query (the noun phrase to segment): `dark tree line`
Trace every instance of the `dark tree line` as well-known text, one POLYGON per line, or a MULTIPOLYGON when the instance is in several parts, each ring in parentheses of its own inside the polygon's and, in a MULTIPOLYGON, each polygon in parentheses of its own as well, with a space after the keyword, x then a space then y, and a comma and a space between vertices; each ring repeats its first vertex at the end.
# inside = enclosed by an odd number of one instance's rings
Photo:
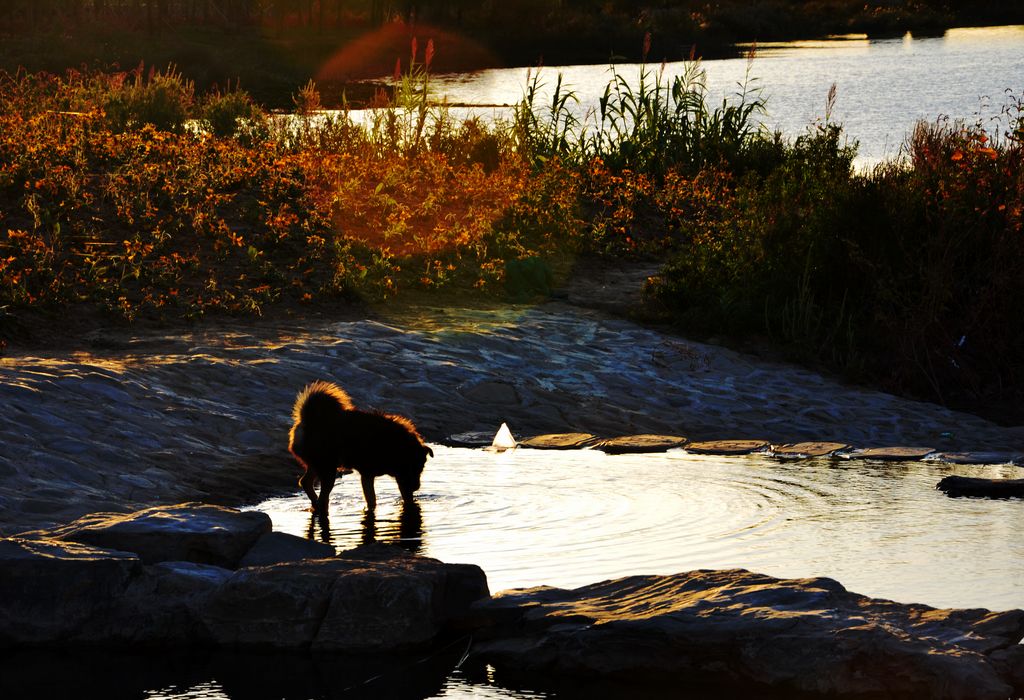
POLYGON ((591 27, 595 38, 630 27, 680 34, 718 26, 741 36, 763 34, 766 26, 782 34, 811 30, 831 31, 843 29, 843 23, 875 13, 901 13, 908 17, 934 17, 963 24, 1024 21, 1024 3, 1020 0, 0 0, 0 31, 39 30, 116 21, 123 25, 154 29, 171 26, 202 25, 233 27, 262 24, 282 28, 290 26, 315 26, 322 29, 346 23, 362 23, 377 26, 396 19, 457 27, 493 40, 524 37, 562 29, 570 38, 582 27, 591 27))
POLYGON ((345 15, 365 15, 372 11, 383 19, 392 11, 391 4, 378 0, 3 0, 0 4, 0 26, 10 28, 40 27, 63 22, 101 22, 113 19, 128 21, 138 24, 192 25, 240 25, 274 21, 308 25, 336 23, 345 15))
MULTIPOLYGON (((395 18, 411 20, 421 17, 435 19, 458 20, 466 8, 492 4, 488 0, 484 2, 465 0, 1 0, 0 5, 0 25, 38 24, 61 19, 76 21, 100 21, 111 18, 195 24, 232 22, 249 23, 268 21, 290 22, 305 25, 337 23, 344 17, 365 17, 376 25, 395 18)), ((558 0, 545 0, 545 4, 559 6, 558 0)), ((516 0, 510 0, 509 5, 517 5, 516 0)))

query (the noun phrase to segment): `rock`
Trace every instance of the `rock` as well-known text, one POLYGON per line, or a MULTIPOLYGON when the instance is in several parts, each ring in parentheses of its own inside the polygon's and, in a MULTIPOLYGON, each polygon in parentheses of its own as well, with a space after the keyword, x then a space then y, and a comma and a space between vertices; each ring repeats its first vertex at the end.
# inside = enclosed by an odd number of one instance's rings
POLYGON ((1024 479, 986 479, 951 475, 943 478, 935 487, 952 497, 978 497, 998 499, 1015 498, 1024 498, 1024 479))
POLYGON ((310 647, 325 616, 336 579, 350 568, 335 560, 311 560, 300 562, 288 562, 266 567, 251 567, 238 570, 212 594, 199 614, 217 645, 301 649, 310 647))
POLYGON ((467 614, 470 604, 488 595, 485 574, 476 566, 446 564, 385 545, 371 545, 343 553, 336 558, 293 562, 239 570, 215 592, 203 613, 203 619, 218 644, 243 647, 304 648, 366 652, 381 652, 426 645, 451 621, 467 614))
POLYGON ((772 446, 772 455, 784 459, 796 459, 828 456, 851 447, 847 444, 836 442, 800 442, 772 446))
POLYGON ((112 615, 131 578, 139 574, 142 567, 137 555, 128 553, 105 550, 77 543, 35 539, 9 538, 0 540, 0 648, 25 645, 67 642, 88 638, 94 628, 112 615))
MULTIPOLYGON (((266 566, 250 566, 237 570, 186 561, 167 561, 145 566, 136 554, 103 549, 69 541, 11 538, 0 540, 0 649, 40 645, 62 646, 87 644, 146 646, 186 646, 208 644, 236 647, 343 650, 373 652, 420 648, 430 643, 442 630, 467 618, 471 604, 489 595, 485 574, 474 565, 447 564, 384 545, 369 545, 334 557, 289 561, 266 566)), ((313 543, 304 548, 284 534, 281 538, 261 538, 250 559, 278 559, 325 551, 313 543)), ((322 545, 332 555, 333 547, 322 545)))
POLYGON ((664 452, 671 449, 684 447, 687 443, 687 438, 675 436, 647 434, 626 436, 602 440, 594 444, 594 448, 610 454, 628 454, 664 452))
POLYGON ((466 616, 472 603, 489 596, 485 573, 475 565, 445 564, 429 558, 410 555, 400 548, 372 545, 341 555, 354 566, 348 575, 339 578, 332 594, 330 605, 313 645, 315 649, 363 652, 370 651, 388 651, 424 645, 439 634, 442 628, 466 616), (387 559, 378 558, 383 551, 387 559))
POLYGON ((229 579, 233 572, 229 569, 184 561, 164 562, 142 567, 141 574, 134 578, 108 617, 88 631, 87 640, 108 644, 159 646, 207 644, 211 637, 202 623, 200 613, 213 593, 229 579))
POLYGON ((494 437, 494 431, 468 431, 447 436, 442 442, 445 446, 452 447, 479 448, 491 445, 494 437))
POLYGON ((471 663, 492 665, 497 672, 535 678, 628 680, 639 688, 641 683, 689 684, 701 679, 736 681, 757 688, 818 693, 838 697, 1006 698, 1011 695, 1021 659, 1010 651, 1024 635, 1024 611, 940 610, 921 605, 905 605, 850 593, 834 579, 777 579, 743 570, 703 571, 666 576, 634 576, 569 590, 539 588, 506 592, 473 607, 485 623, 471 651, 471 663))
POLYGON ((330 558, 336 555, 334 547, 325 543, 313 541, 282 532, 269 532, 260 537, 239 563, 239 567, 264 566, 285 562, 312 559, 330 558))
POLYGON ((272 436, 261 430, 243 430, 235 436, 235 442, 239 445, 246 447, 268 448, 276 444, 278 436, 272 436))
POLYGON ((687 452, 698 454, 721 455, 743 455, 765 450, 770 446, 767 441, 759 440, 716 440, 712 441, 692 442, 685 446, 687 452))
POLYGON ((1024 688, 1024 646, 1018 644, 1013 646, 1003 648, 995 651, 990 654, 990 658, 1002 668, 1004 675, 1016 689, 1024 688))
POLYGON ((926 447, 878 447, 852 450, 839 456, 850 459, 866 459, 886 461, 908 461, 919 460, 935 452, 934 448, 926 447))
POLYGON ((165 561, 187 561, 236 569, 240 560, 261 536, 271 531, 272 525, 268 515, 255 511, 244 512, 224 507, 194 503, 186 503, 172 506, 158 506, 129 514, 109 513, 94 513, 45 533, 53 538, 135 553, 147 564, 165 561))
POLYGON ((519 405, 519 397, 514 386, 505 382, 488 380, 477 383, 461 390, 462 395, 469 400, 474 402, 509 407, 513 407, 519 405))
POLYGON ((944 452, 931 455, 930 458, 939 461, 954 464, 967 464, 971 465, 982 464, 1009 464, 1020 463, 1024 458, 1024 453, 1016 452, 1005 452, 981 451, 979 452, 944 452))
POLYGON ((548 434, 532 437, 519 441, 519 447, 537 449, 580 449, 591 446, 599 439, 590 433, 560 433, 558 434, 548 434))

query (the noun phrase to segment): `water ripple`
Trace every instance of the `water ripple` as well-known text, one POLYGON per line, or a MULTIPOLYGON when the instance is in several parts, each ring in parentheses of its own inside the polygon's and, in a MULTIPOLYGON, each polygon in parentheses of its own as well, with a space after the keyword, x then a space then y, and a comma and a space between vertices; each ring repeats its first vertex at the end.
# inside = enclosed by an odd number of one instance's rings
POLYGON ((393 482, 378 480, 379 508, 374 519, 365 517, 358 479, 342 478, 332 497, 330 529, 326 534, 313 523, 302 493, 276 498, 257 507, 271 514, 277 529, 328 540, 341 550, 374 540, 396 543, 444 561, 477 563, 487 572, 492 590, 540 585, 573 587, 613 577, 642 573, 669 573, 701 568, 741 567, 779 576, 832 576, 856 591, 870 595, 940 606, 1005 608, 1024 606, 1024 595, 1014 583, 1024 575, 1024 545, 1014 534, 1024 523, 1020 502, 948 499, 933 487, 947 473, 1019 476, 1014 467, 955 467, 934 463, 839 462, 830 460, 776 461, 764 456, 722 457, 674 453, 612 456, 588 450, 559 452, 520 449, 502 454, 438 447, 424 474, 418 513, 405 513, 393 482))

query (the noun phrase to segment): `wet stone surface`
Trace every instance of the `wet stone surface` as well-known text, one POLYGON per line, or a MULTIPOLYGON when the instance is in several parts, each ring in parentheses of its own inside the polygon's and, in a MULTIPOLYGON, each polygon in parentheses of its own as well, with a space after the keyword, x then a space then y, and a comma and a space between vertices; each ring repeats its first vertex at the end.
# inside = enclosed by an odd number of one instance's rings
POLYGON ((784 459, 819 457, 829 456, 850 448, 846 443, 827 442, 805 442, 801 443, 794 443, 772 446, 772 455, 784 459))
POLYGON ((617 437, 599 441, 593 447, 609 454, 629 454, 662 452, 672 449, 683 448, 687 443, 686 438, 675 436, 643 434, 637 435, 617 437))
POLYGON ((769 442, 762 440, 714 440, 712 441, 691 442, 684 448, 689 452, 697 454, 720 455, 744 455, 766 450, 770 447, 769 442))
POLYGON ((233 505, 293 488, 299 471, 285 447, 292 402, 301 387, 317 378, 342 384, 359 407, 407 414, 430 442, 465 433, 492 434, 505 421, 516 437, 580 432, 604 438, 636 434, 679 435, 694 441, 757 438, 779 444, 807 441, 835 441, 866 448, 876 445, 928 445, 939 451, 1017 451, 1024 442, 1024 427, 1004 428, 976 417, 843 384, 809 370, 750 357, 715 345, 692 342, 585 309, 553 302, 542 306, 503 306, 490 309, 423 308, 402 316, 291 327, 228 326, 213 330, 119 338, 83 353, 11 354, 0 359, 0 509, 0 535, 61 523, 95 510, 121 510, 191 500, 233 505))
POLYGON ((843 458, 854 459, 866 459, 886 461, 897 461, 922 459, 931 455, 935 452, 934 448, 928 447, 897 447, 871 447, 851 450, 842 454, 843 458))

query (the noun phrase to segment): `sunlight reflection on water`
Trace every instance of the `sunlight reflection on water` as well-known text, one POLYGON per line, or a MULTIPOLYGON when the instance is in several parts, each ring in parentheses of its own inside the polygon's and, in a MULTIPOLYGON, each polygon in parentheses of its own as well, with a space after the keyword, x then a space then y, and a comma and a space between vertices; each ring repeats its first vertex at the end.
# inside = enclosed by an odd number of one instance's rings
MULTIPOLYGON (((379 511, 372 520, 365 515, 358 478, 341 478, 332 496, 330 529, 325 533, 311 518, 305 495, 297 491, 253 507, 270 513, 276 530, 327 539, 342 550, 369 540, 392 542, 448 562, 475 562, 487 572, 492 590, 543 584, 570 587, 628 574, 680 572, 700 568, 741 567, 781 577, 831 576, 860 594, 939 606, 1005 608, 1024 607, 1019 581, 1024 573, 1024 507, 1019 500, 950 499, 933 487, 946 474, 1018 479, 1022 470, 1013 466, 956 466, 930 461, 903 463, 832 460, 777 461, 766 456, 714 457, 675 452, 613 457, 597 451, 548 451, 521 449, 500 453, 434 446, 436 457, 428 462, 416 508, 403 509, 396 487, 386 478, 378 479, 379 511)), ((540 698, 632 698, 631 688, 544 693, 503 686, 501 677, 470 677, 452 670, 464 649, 453 645, 420 658, 287 655, 201 650, 113 653, 101 651, 41 655, 29 649, 0 660, 0 698, 47 697, 140 697, 155 700, 318 700, 345 697, 533 699, 540 698)))
MULTIPOLYGON (((750 74, 768 98, 768 114, 763 123, 793 138, 805 132, 808 126, 824 116, 826 95, 832 82, 837 84, 838 98, 832 119, 844 124, 847 137, 860 142, 857 165, 865 167, 894 156, 918 119, 932 121, 943 115, 971 120, 995 117, 1005 103, 1004 91, 1011 90, 1019 97, 1024 89, 1024 26, 955 28, 938 37, 899 37, 887 39, 839 37, 829 40, 760 44, 750 74)), ((513 105, 523 97, 527 69, 507 68, 437 76, 432 86, 453 104, 513 105)), ((578 117, 594 111, 610 77, 607 65, 548 66, 541 72, 548 92, 561 72, 565 85, 579 97, 578 117)), ((705 61, 710 106, 720 105, 722 99, 735 93, 748 68, 745 57, 705 61)), ((640 66, 628 63, 618 67, 621 74, 634 83, 640 66)), ((682 74, 684 64, 674 61, 665 65, 667 76, 682 74)), ((545 105, 550 99, 549 93, 542 89, 538 104, 545 105)), ((479 110, 486 114, 497 113, 494 107, 479 110)))
POLYGON ((417 510, 404 511, 392 480, 378 479, 379 507, 375 517, 367 519, 357 478, 341 478, 332 495, 330 530, 324 533, 307 511, 308 499, 299 492, 255 506, 271 515, 275 529, 303 536, 311 535, 345 550, 374 539, 398 544, 443 561, 478 563, 487 574, 492 591, 545 584, 568 588, 630 574, 664 574, 703 568, 745 568, 781 577, 830 576, 861 594, 938 606, 1004 608, 1024 607, 1024 593, 1017 584, 1024 574, 1024 542, 1016 535, 1024 524, 1020 502, 948 498, 933 487, 947 474, 1019 478, 1021 469, 1011 466, 953 466, 935 462, 899 463, 831 460, 779 461, 765 456, 725 457, 691 455, 679 450, 661 454, 610 456, 595 450, 551 451, 520 449, 503 453, 438 446, 424 473, 417 510))

